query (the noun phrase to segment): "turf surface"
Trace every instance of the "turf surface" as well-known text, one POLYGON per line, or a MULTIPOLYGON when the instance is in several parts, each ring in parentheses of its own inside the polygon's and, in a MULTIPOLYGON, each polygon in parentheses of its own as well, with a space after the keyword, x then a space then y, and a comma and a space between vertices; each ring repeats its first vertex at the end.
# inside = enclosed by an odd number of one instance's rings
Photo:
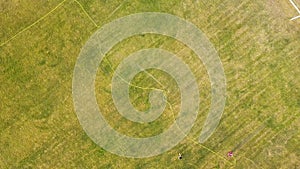
MULTIPOLYGON (((298 14, 288 0, 246 1, 232 0, 198 1, 194 0, 182 1, 113 1, 70 1, 0 1, 0 72, 1 85, 0 90, 0 168, 300 168, 300 162, 300 91, 300 66, 299 62, 300 44, 300 20, 289 21, 298 14), (175 82, 169 75, 157 70, 147 70, 171 91, 168 95, 168 100, 172 106, 168 106, 162 116, 152 123, 142 125, 131 122, 120 115, 114 107, 110 93, 111 78, 118 64, 131 53, 144 48, 161 48, 175 53, 189 65, 196 77, 199 86, 201 103, 198 118, 188 137, 171 150, 158 156, 142 159, 130 159, 112 154, 93 143, 80 126, 74 110, 72 96, 72 78, 74 66, 80 50, 92 34, 103 25, 117 18, 137 12, 165 12, 179 16, 193 23, 201 29, 215 46, 223 63, 227 81, 227 100, 225 110, 218 128, 209 140, 202 145, 196 143, 209 108, 210 100, 210 85, 205 68, 192 51, 180 42, 170 38, 158 35, 135 36, 119 43, 108 53, 104 62, 99 65, 96 83, 96 93, 99 106, 110 123, 117 131, 136 137, 148 137, 162 132, 175 121, 173 117, 178 111, 180 102, 178 98, 179 92, 175 82), (234 149, 234 158, 227 158, 226 153, 234 149), (179 152, 183 154, 183 160, 176 159, 179 152)), ((133 104, 141 111, 149 108, 148 97, 149 91, 130 86, 130 96, 133 104)), ((155 80, 143 72, 135 77, 131 83, 137 86, 161 88, 155 80)), ((300 1, 295 1, 300 7, 300 1)))

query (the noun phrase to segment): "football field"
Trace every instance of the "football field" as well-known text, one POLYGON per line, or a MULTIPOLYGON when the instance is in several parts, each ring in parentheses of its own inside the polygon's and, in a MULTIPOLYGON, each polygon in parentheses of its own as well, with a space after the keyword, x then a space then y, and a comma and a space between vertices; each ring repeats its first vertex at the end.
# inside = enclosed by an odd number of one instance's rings
MULTIPOLYGON (((300 169, 300 16, 300 0, 185 0, 168 1, 164 0, 135 0, 111 1, 107 0, 91 1, 78 0, 28 1, 11 1, 0 1, 0 145, 0 168, 112 168, 127 169, 204 168, 271 168, 300 169), (74 94, 74 79, 79 56, 85 55, 85 46, 94 33, 117 19, 134 14, 149 12, 163 13, 178 17, 196 26, 213 46, 220 60, 226 81, 226 99, 217 126, 205 142, 199 143, 199 137, 213 104, 215 91, 207 65, 190 46, 174 37, 153 33, 136 34, 117 43, 105 53, 102 60, 97 66, 94 82, 94 92, 98 109, 109 125, 117 132, 132 138, 149 138, 166 132, 175 124, 184 138, 171 148, 155 155, 143 158, 126 157, 109 151, 105 146, 101 146, 86 133, 76 108, 74 94), (124 70, 119 67, 133 54, 138 54, 146 49, 157 49, 170 52, 185 64, 192 73, 199 92, 190 87, 189 96, 197 96, 196 100, 201 100, 195 105, 185 99, 177 80, 169 72, 153 68, 148 68, 135 74, 130 81, 125 79, 126 71, 130 72, 132 67, 124 70), (116 100, 125 103, 123 95, 114 95, 113 80, 119 78, 128 88, 128 101, 139 112, 155 111, 155 103, 163 105, 163 111, 154 119, 144 123, 134 122, 120 113, 116 100), (197 119, 185 122, 192 127, 188 133, 180 130, 186 126, 177 124, 183 103, 188 103, 187 107, 196 107, 198 112, 197 119), (163 102, 159 102, 159 93, 163 95, 163 102), (233 151, 233 158, 227 155, 228 151, 233 151), (182 159, 178 159, 178 153, 182 153, 182 159)), ((181 71, 181 67, 172 59, 167 67, 179 75, 181 80, 190 77, 181 71)), ((143 23, 129 23, 128 31, 138 28, 143 23)), ((110 146, 122 150, 112 139, 110 146)), ((138 68, 149 60, 133 64, 138 68)), ((106 37, 121 37, 117 32, 106 37)), ((159 140, 167 145, 170 140, 159 140)), ((156 63, 161 66, 166 59, 156 63)), ((186 39, 195 39, 192 34, 186 39)), ((151 150, 156 145, 146 147, 151 150)), ((170 31, 177 28, 171 26, 170 31)), ((85 82, 85 78, 78 78, 85 82)))

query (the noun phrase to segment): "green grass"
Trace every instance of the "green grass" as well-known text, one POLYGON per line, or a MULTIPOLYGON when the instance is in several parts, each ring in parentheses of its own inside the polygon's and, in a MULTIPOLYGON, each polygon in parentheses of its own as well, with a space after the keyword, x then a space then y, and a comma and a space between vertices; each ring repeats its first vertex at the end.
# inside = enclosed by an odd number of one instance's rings
MULTIPOLYGON (((218 154, 213 153, 192 141, 197 140, 209 109, 210 99, 210 83, 204 66, 194 53, 180 42, 164 36, 156 35, 135 36, 119 43, 107 54, 104 62, 99 65, 96 82, 97 100, 103 114, 117 131, 131 136, 146 137, 161 133, 174 122, 173 115, 179 111, 179 92, 174 80, 167 74, 157 70, 148 71, 174 92, 167 93, 169 101, 173 105, 175 112, 168 107, 160 118, 148 124, 136 124, 119 115, 113 104, 110 91, 111 78, 118 64, 131 53, 144 48, 161 48, 175 53, 189 65, 196 77, 200 92, 201 103, 198 118, 188 137, 171 150, 154 157, 142 159, 134 159, 122 157, 107 152, 92 142, 80 125, 73 107, 72 92, 72 80, 73 70, 80 50, 88 39, 98 28, 75 1, 67 1, 43 18, 39 20, 62 1, 40 2, 22 1, 18 2, 8 1, 0 2, 0 73, 1 84, 0 89, 0 168, 300 168, 300 128, 299 124, 300 108, 300 67, 299 61, 300 45, 300 20, 289 21, 296 13, 288 1, 240 1, 234 0, 198 1, 194 0, 184 1, 148 1, 144 0, 120 1, 88 1, 78 0, 96 24, 100 27, 114 19, 137 12, 167 12, 184 18, 199 27, 216 47, 223 64, 227 81, 227 98, 225 110, 218 128, 204 145, 218 154), (236 148, 235 158, 226 161, 218 156, 226 157, 226 152, 236 148), (183 153, 184 159, 180 161, 176 159, 179 152, 183 153)), ((140 111, 149 108, 148 97, 149 91, 130 87, 130 96, 133 103, 140 111)), ((131 83, 143 87, 161 87, 145 73, 139 73, 131 83)))

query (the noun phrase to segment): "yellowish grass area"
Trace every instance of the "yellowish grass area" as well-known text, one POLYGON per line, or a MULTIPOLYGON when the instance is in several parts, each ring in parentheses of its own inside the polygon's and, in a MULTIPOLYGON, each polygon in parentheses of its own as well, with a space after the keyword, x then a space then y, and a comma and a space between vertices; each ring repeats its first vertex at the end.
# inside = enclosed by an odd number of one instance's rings
MULTIPOLYGON (((30 1, 0 1, 1 24, 0 31, 0 97, 0 168, 206 168, 300 168, 300 136, 299 115, 300 101, 299 86, 300 20, 290 21, 297 13, 288 1, 231 0, 201 1, 194 0, 182 1, 148 1, 144 0, 120 1, 39 1, 34 3, 30 1), (193 23, 206 34, 217 50, 224 66, 227 82, 227 100, 225 110, 218 128, 209 140, 203 145, 196 143, 209 109, 210 99, 210 82, 204 66, 194 53, 182 43, 169 37, 154 35, 135 36, 119 43, 106 55, 104 61, 99 66, 96 82, 96 94, 99 107, 112 127, 124 134, 136 137, 148 137, 163 132, 173 123, 178 111, 180 102, 179 91, 175 82, 169 75, 159 70, 152 69, 146 70, 172 92, 166 92, 169 103, 163 115, 155 121, 148 124, 137 124, 126 119, 119 114, 114 107, 110 93, 111 78, 118 64, 131 53, 144 48, 162 48, 176 54, 188 64, 196 77, 200 93, 200 108, 197 121, 188 136, 174 148, 158 156, 141 159, 124 158, 110 153, 93 143, 80 126, 74 110, 72 96, 72 78, 74 66, 80 50, 92 34, 100 27, 114 19, 133 13, 150 12, 165 12, 179 16, 193 23), (234 158, 230 159, 226 157, 226 153, 234 149, 234 158), (183 160, 177 160, 178 152, 183 153, 183 160)), ((130 97, 134 106, 141 111, 149 108, 148 97, 149 91, 130 86, 130 97)), ((160 85, 145 72, 141 72, 129 83, 142 87, 153 87, 162 89, 160 85)))

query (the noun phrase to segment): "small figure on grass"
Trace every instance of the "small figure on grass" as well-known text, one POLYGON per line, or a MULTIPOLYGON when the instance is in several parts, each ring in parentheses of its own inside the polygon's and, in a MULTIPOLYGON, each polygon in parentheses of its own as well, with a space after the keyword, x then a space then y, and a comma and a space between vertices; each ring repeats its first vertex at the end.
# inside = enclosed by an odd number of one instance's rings
POLYGON ((227 154, 228 157, 233 157, 233 151, 229 151, 227 154))
POLYGON ((183 157, 181 153, 178 154, 178 158, 180 161, 183 157))

